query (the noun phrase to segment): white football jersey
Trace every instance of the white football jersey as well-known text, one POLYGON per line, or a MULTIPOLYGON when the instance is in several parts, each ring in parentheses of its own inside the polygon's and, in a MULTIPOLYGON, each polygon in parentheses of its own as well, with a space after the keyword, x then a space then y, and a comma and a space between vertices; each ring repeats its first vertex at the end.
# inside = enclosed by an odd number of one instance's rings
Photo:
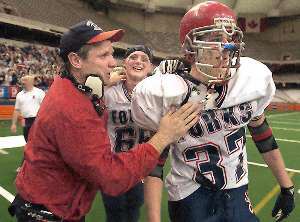
POLYGON ((32 87, 34 88, 30 91, 28 91, 24 90, 24 89, 17 94, 16 99, 15 109, 20 111, 22 116, 25 118, 36 117, 37 114, 43 99, 44 99, 45 95, 45 92, 42 90, 36 87, 32 87))
POLYGON ((146 142, 150 137, 150 132, 142 129, 135 124, 132 119, 131 112, 130 102, 131 98, 123 82, 122 82, 105 90, 105 102, 108 108, 109 117, 108 119, 107 126, 112 149, 113 152, 127 151, 135 145, 141 143, 146 142))
MULTIPOLYGON (((248 174, 246 144, 245 127, 253 117, 261 115, 271 100, 275 92, 275 87, 270 70, 263 64, 251 58, 243 57, 241 60, 241 66, 227 85, 218 87, 209 100, 205 110, 200 112, 199 122, 192 127, 187 134, 176 143, 172 145, 169 154, 171 158, 171 170, 167 176, 165 184, 168 190, 170 201, 176 201, 185 198, 199 188, 199 172, 208 178, 220 189, 229 189, 239 187, 248 183, 248 174)), ((147 129, 147 125, 151 123, 153 128, 157 128, 159 123, 158 119, 164 114, 168 107, 172 102, 176 105, 180 105, 189 92, 183 87, 184 83, 188 84, 191 91, 189 101, 202 101, 207 95, 207 87, 201 84, 198 86, 175 75, 171 74, 162 74, 158 71, 154 76, 146 79, 137 85, 132 97, 132 115, 134 120, 138 124, 147 129), (167 95, 164 90, 169 88, 172 87, 173 96, 169 90, 167 95), (159 100, 151 104, 145 102, 145 98, 148 101, 159 100), (166 102, 170 96, 170 102, 166 102), (173 77, 173 81, 169 80, 173 77)))

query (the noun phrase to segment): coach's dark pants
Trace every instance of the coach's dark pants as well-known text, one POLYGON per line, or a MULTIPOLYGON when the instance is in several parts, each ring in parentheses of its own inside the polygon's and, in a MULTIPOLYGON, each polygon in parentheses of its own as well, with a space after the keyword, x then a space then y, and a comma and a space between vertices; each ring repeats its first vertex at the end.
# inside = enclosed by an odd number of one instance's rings
MULTIPOLYGON (((11 215, 12 216, 16 216, 18 222, 65 222, 65 220, 61 219, 61 218, 53 214, 44 206, 40 204, 34 204, 29 202, 25 200, 18 194, 17 194, 14 200, 8 209, 8 210, 11 215), (45 213, 45 212, 49 212, 50 213, 45 213)), ((79 222, 85 222, 85 217, 81 218, 79 222)))
POLYGON ((242 186, 242 187, 234 189, 219 191, 211 191, 201 187, 193 193, 187 197, 179 201, 169 201, 169 215, 172 222, 259 222, 259 219, 254 215, 250 201, 247 195, 247 186, 242 186))
POLYGON ((137 222, 139 219, 140 212, 140 208, 143 204, 144 200, 143 187, 143 183, 139 183, 134 187, 124 194, 120 195, 121 196, 113 197, 102 193, 102 197, 105 208, 106 214, 106 222, 137 222))
POLYGON ((34 122, 35 118, 36 117, 32 117, 30 118, 25 118, 25 126, 23 128, 23 132, 24 138, 26 142, 28 141, 28 137, 30 129, 34 122))
MULTIPOLYGON (((32 126, 34 122, 35 118, 36 117, 32 117, 30 118, 24 118, 25 120, 25 126, 23 128, 23 135, 26 142, 26 143, 28 142, 28 138, 30 129, 32 126)), ((23 157, 21 162, 21 166, 22 165, 24 161, 24 157, 23 157)))

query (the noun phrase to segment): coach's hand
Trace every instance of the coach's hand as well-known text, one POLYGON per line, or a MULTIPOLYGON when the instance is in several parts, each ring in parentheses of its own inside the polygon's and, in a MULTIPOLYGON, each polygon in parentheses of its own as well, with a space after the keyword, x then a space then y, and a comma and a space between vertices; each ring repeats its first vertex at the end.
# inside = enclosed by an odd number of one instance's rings
POLYGON ((295 207, 294 192, 294 186, 287 188, 281 188, 281 192, 277 198, 275 205, 272 211, 272 217, 275 217, 276 222, 277 221, 281 221, 287 217, 292 212, 295 207))
POLYGON ((187 132, 193 125, 197 123, 198 119, 199 119, 198 114, 200 110, 200 104, 188 102, 176 111, 171 110, 160 120, 160 124, 159 128, 157 132, 149 141, 150 145, 151 144, 160 152, 168 145, 178 140, 187 133, 187 132))

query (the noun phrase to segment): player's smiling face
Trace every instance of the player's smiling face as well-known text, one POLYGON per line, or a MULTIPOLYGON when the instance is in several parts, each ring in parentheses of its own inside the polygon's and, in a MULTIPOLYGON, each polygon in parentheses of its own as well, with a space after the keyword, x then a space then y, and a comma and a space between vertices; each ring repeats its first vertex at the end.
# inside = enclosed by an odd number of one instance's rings
POLYGON ((127 78, 130 79, 134 80, 139 81, 143 79, 147 76, 147 74, 151 72, 152 66, 152 65, 148 56, 148 55, 141 51, 136 51, 132 53, 125 59, 124 63, 125 69, 126 67, 127 78))

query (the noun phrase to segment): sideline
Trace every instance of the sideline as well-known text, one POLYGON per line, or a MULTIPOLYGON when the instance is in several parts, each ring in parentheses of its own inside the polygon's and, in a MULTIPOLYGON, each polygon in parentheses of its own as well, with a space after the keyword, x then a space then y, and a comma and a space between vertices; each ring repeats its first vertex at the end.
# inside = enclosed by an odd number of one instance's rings
POLYGON ((6 190, 1 186, 0 187, 0 195, 2 196, 11 203, 12 203, 13 199, 14 201, 15 196, 6 190))
POLYGON ((0 149, 0 154, 8 155, 7 154, 9 153, 7 151, 0 149))
POLYGON ((21 147, 25 146, 26 143, 23 135, 18 135, 20 136, 12 136, 0 137, 0 149, 13 148, 17 147, 21 147))

